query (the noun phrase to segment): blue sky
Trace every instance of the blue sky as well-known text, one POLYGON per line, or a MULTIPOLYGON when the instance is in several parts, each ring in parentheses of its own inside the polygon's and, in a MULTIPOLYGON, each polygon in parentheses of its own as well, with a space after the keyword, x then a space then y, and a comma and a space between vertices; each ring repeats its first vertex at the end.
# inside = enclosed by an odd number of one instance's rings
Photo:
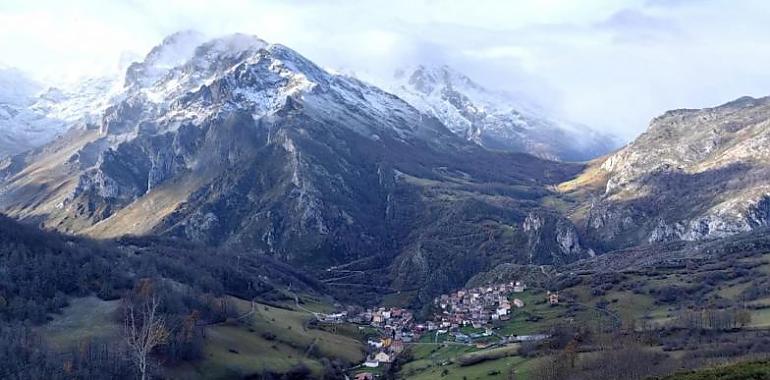
POLYGON ((441 1, 419 0, 363 1, 247 1, 243 0, 101 1, 26 1, 6 0, 0 3, 0 63, 21 68, 39 79, 54 82, 117 71, 122 61, 142 55, 166 35, 182 29, 195 29, 213 36, 235 32, 251 33, 269 41, 286 44, 324 66, 374 76, 386 76, 400 66, 421 63, 449 64, 489 87, 526 94, 560 116, 629 139, 642 132, 651 118, 672 108, 697 108, 720 104, 743 95, 770 96, 770 2, 755 0, 575 0, 441 1))

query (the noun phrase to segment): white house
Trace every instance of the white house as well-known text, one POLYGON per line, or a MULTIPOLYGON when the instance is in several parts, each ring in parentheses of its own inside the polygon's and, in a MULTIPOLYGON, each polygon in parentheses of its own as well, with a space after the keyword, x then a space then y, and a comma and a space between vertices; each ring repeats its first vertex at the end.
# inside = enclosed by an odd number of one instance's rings
POLYGON ((391 356, 384 352, 380 352, 375 355, 375 360, 382 363, 390 363, 391 361, 391 356))

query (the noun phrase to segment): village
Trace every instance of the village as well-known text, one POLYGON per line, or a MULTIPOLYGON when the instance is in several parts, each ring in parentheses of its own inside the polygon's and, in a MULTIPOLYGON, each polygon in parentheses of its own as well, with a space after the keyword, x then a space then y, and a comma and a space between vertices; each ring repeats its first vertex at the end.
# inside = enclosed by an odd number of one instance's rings
MULTIPOLYGON (((331 314, 321 314, 315 315, 320 322, 330 324, 347 322, 358 325, 360 329, 370 328, 377 332, 377 337, 370 337, 367 342, 369 353, 362 366, 373 369, 390 363, 410 344, 450 344, 474 346, 478 348, 485 348, 517 342, 546 339, 547 335, 499 335, 494 328, 510 320, 517 309, 525 308, 525 302, 516 296, 527 291, 526 284, 518 281, 458 290, 449 294, 442 294, 433 300, 432 315, 424 322, 416 321, 413 313, 406 309, 393 307, 389 308, 381 307, 355 311, 353 310, 331 314)), ((547 292, 545 301, 552 305, 559 304, 559 293, 547 292)), ((367 373, 363 373, 361 379, 367 379, 367 373)))

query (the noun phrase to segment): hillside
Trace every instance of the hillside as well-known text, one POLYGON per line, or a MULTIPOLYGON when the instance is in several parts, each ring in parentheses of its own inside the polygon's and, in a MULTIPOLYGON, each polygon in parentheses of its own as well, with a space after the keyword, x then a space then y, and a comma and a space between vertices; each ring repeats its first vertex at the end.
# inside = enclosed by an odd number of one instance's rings
MULTIPOLYGON (((350 362, 360 360, 361 345, 357 336, 346 336, 306 329, 305 324, 314 317, 303 310, 292 310, 296 301, 314 308, 327 302, 326 291, 322 284, 269 257, 244 256, 237 252, 209 248, 181 241, 152 238, 127 238, 111 241, 96 241, 46 232, 0 216, 0 339, 0 378, 99 378, 133 376, 134 371, 124 346, 126 308, 149 292, 162 303, 161 313, 170 332, 169 341, 155 354, 162 358, 166 366, 153 372, 192 370, 183 378, 209 378, 216 373, 249 375, 266 371, 286 372, 303 362, 302 357, 313 346, 318 350, 313 356, 311 369, 318 375, 325 370, 321 358, 339 358, 350 362), (277 362, 263 362, 258 366, 242 366, 230 350, 255 344, 268 350, 277 362), (277 317, 289 331, 280 334, 268 325, 275 323, 277 317), (276 338, 264 339, 265 334, 272 331, 276 338), (242 336, 252 334, 251 342, 242 336), (61 372, 66 365, 70 371, 61 372)), ((243 348, 243 357, 264 358, 265 352, 252 353, 243 348)))

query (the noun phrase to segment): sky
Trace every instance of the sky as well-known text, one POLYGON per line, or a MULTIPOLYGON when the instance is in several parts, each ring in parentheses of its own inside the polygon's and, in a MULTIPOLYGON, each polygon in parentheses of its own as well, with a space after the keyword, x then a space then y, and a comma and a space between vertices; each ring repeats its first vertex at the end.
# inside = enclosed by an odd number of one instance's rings
POLYGON ((270 42, 285 44, 325 67, 372 78, 389 77, 397 68, 419 64, 447 64, 489 88, 525 95, 557 117, 578 122, 628 141, 646 129, 650 119, 670 109, 714 106, 744 95, 770 96, 770 1, 758 0, 516 0, 437 1, 433 0, 345 1, 296 0, 272 1, 220 0, 129 0, 119 1, 77 0, 59 1, 3 0, 0 4, 0 64, 20 68, 39 80, 49 83, 69 82, 83 77, 115 73, 125 68, 125 63, 142 56, 169 34, 189 28, 214 36, 237 32, 254 34, 270 42))

